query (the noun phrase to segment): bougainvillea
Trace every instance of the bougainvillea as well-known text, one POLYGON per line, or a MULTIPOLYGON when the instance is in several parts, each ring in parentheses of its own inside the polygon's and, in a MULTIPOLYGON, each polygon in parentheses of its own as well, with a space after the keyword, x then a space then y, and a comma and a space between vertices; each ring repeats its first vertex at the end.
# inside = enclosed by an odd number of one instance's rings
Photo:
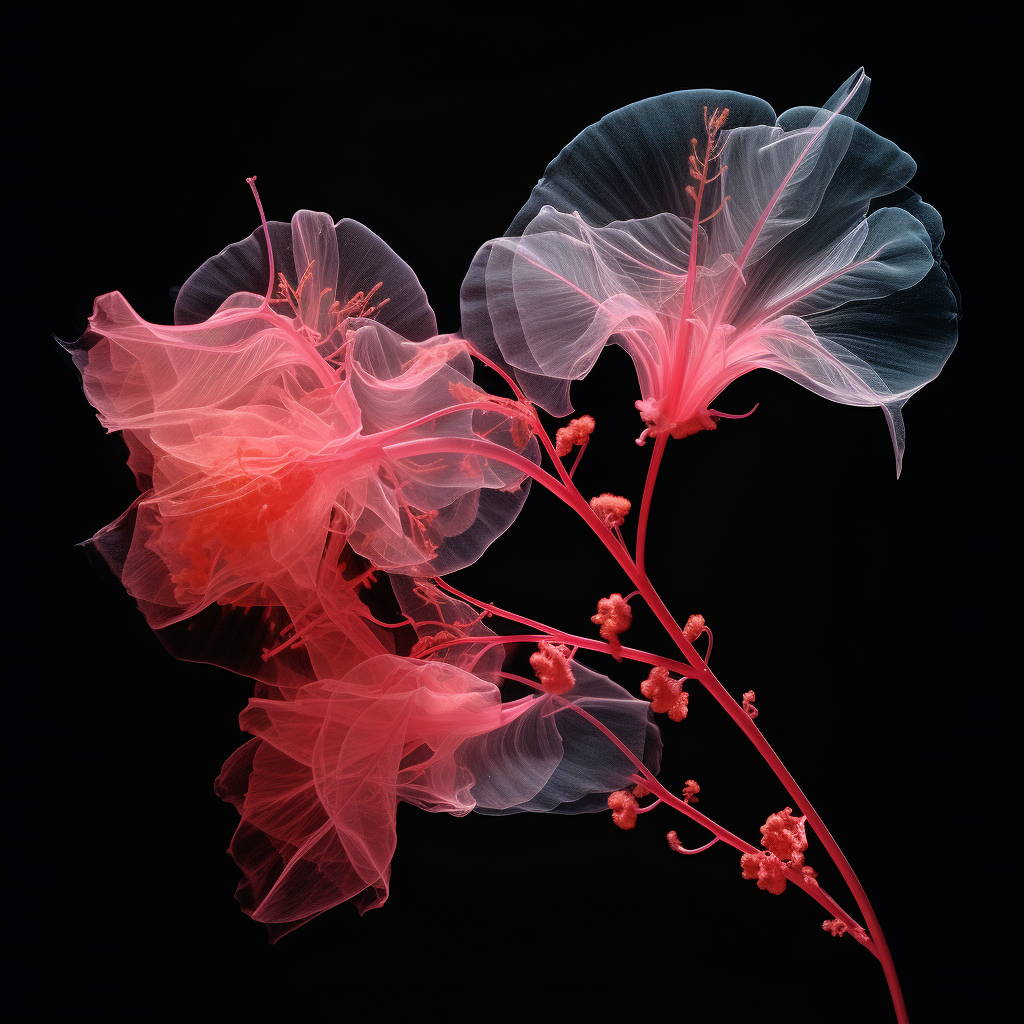
POLYGON ((713 638, 702 613, 670 609, 647 576, 643 559, 655 483, 665 447, 735 416, 712 407, 728 384, 757 366, 776 370, 835 402, 883 408, 901 467, 904 402, 938 373, 955 343, 960 302, 940 252, 942 225, 937 213, 906 187, 915 170, 911 157, 857 123, 869 80, 858 71, 823 105, 776 113, 754 96, 708 90, 672 93, 617 110, 581 134, 553 161, 505 236, 482 245, 462 285, 462 333, 442 335, 413 270, 361 223, 302 210, 287 223, 266 220, 254 185, 262 226, 202 265, 179 290, 172 326, 147 323, 118 292, 98 297, 87 333, 69 347, 103 425, 123 436, 141 495, 130 510, 91 541, 175 655, 220 664, 257 682, 240 724, 253 737, 226 762, 215 786, 241 818, 230 848, 241 872, 238 903, 276 939, 341 902, 378 908, 388 896, 400 803, 454 815, 607 812, 619 829, 643 834, 641 817, 663 805, 706 828, 711 839, 694 849, 668 830, 668 851, 693 856, 722 841, 738 851, 741 877, 778 896, 793 884, 826 910, 824 932, 851 936, 882 964, 899 1021, 907 1020, 893 961, 865 890, 815 810, 758 729, 754 689, 735 699, 708 667, 713 638), (534 481, 557 498, 591 531, 635 589, 585 597, 593 630, 580 636, 458 591, 446 575, 476 561, 515 520, 534 481), (701 788, 693 778, 673 793, 660 780, 662 729, 691 730, 690 694, 697 686, 712 694, 785 786, 793 803, 765 819, 758 848, 696 809, 701 788), (654 439, 643 495, 581 494, 573 474, 600 432, 598 418, 587 412, 549 431, 534 406, 567 417, 570 383, 586 376, 609 343, 625 348, 635 366, 640 390, 620 389, 640 414, 639 444, 654 439), (677 649, 669 656, 624 646, 634 602, 655 617, 677 649), (821 886, 805 855, 816 837, 813 858, 831 858, 849 888, 863 925, 821 886), (636 696, 580 659, 647 667, 636 696), (532 678, 508 671, 510 644, 528 644, 532 678), (499 375, 505 394, 490 394, 473 381, 475 362, 499 375), (637 528, 632 551, 622 529, 637 528))

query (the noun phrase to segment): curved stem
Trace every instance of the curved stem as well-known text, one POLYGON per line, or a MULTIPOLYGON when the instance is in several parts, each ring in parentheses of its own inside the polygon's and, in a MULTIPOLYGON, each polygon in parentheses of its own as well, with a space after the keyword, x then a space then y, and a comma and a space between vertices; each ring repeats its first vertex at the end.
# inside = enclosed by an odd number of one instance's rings
MULTIPOLYGON (((432 645, 427 653, 431 654, 450 647, 465 645, 474 645, 497 646, 507 643, 553 641, 601 653, 610 654, 610 647, 606 642, 580 637, 557 630, 549 630, 531 634, 523 634, 483 636, 468 636, 458 637, 432 645)), ((685 672, 689 667, 677 661, 643 651, 623 646, 618 653, 626 660, 635 661, 653 666, 661 666, 678 673, 685 672)))
MULTIPOLYGON (((628 746, 621 741, 607 726, 575 703, 559 695, 547 694, 553 701, 575 712, 597 728, 638 769, 634 781, 641 782, 649 791, 663 802, 700 824, 714 835, 742 853, 756 853, 761 852, 666 789, 628 746)), ((853 935, 858 936, 857 923, 815 882, 806 880, 801 873, 792 872, 786 867, 786 877, 822 905, 832 916, 844 921, 853 935)), ((502 676, 522 683, 534 689, 542 690, 537 683, 518 675, 502 672, 502 676)), ((868 936, 858 938, 862 945, 877 955, 874 945, 868 936)))
POLYGON ((520 470, 535 479, 578 513, 609 551, 635 586, 689 663, 685 674, 699 680, 710 692, 755 746, 792 797, 839 870, 855 899, 878 950, 898 1021, 905 1024, 908 1020, 893 961, 878 920, 865 891, 852 867, 806 796, 750 718, 709 669, 689 641, 653 586, 582 497, 570 479, 568 487, 527 459, 492 443, 453 438, 433 438, 387 446, 391 454, 412 455, 438 451, 440 447, 494 458, 520 470))
MULTIPOLYGON (((532 409, 534 408, 524 394, 516 381, 505 370, 482 353, 475 345, 467 341, 467 348, 471 355, 493 371, 499 374, 512 390, 518 401, 532 409)), ((562 480, 567 486, 570 482, 571 472, 567 473, 561 460, 558 456, 547 432, 541 424, 534 410, 535 429, 534 433, 538 436, 562 480)))

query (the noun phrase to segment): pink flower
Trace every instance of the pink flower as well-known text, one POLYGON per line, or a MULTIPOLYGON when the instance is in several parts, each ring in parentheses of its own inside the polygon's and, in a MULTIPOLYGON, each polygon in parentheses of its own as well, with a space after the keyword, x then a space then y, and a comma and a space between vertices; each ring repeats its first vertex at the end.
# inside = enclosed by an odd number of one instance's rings
POLYGON ((525 707, 502 709, 498 688, 443 662, 383 657, 363 662, 342 679, 310 682, 290 701, 252 699, 239 721, 255 737, 227 761, 217 782, 218 795, 234 804, 242 819, 229 849, 244 874, 237 895, 242 908, 255 919, 269 924, 273 940, 336 904, 352 899, 361 912, 382 905, 388 894, 391 861, 396 845, 396 814, 399 800, 430 810, 464 814, 473 808, 472 774, 456 755, 460 745, 472 736, 494 730, 525 707))
POLYGON ((613 823, 622 830, 630 830, 635 827, 638 809, 638 803, 633 793, 626 790, 618 790, 608 795, 607 805, 613 812, 612 817, 613 823))
POLYGON ((585 415, 570 421, 566 426, 558 428, 555 439, 556 443, 555 447, 556 455, 563 457, 569 454, 573 447, 586 445, 596 426, 593 416, 585 415))
MULTIPOLYGON (((528 479, 503 459, 536 459, 536 444, 530 435, 531 410, 472 387, 472 362, 462 341, 434 334, 434 317, 411 270, 371 232, 352 221, 333 223, 327 215, 300 210, 290 224, 267 225, 279 276, 269 300, 267 250, 261 231, 205 262, 178 295, 175 327, 147 323, 116 292, 98 298, 87 334, 71 348, 88 396, 108 430, 122 432, 142 495, 129 512, 92 541, 138 602, 153 628, 168 628, 209 608, 259 610, 264 649, 274 650, 292 636, 327 637, 339 656, 325 658, 319 674, 342 674, 358 659, 386 653, 360 596, 374 569, 437 574, 469 564, 512 522, 527 495, 528 479)), ((221 653, 202 658, 239 666, 221 653)))
MULTIPOLYGON (((521 810, 592 811, 606 805, 609 793, 627 781, 634 767, 592 726, 565 707, 565 699, 541 694, 502 704, 499 687, 475 674, 443 661, 383 656, 360 663, 341 680, 318 680, 305 685, 291 701, 252 699, 239 721, 254 737, 227 761, 217 781, 217 794, 234 805, 242 818, 229 849, 244 875, 236 894, 244 911, 270 927, 272 941, 340 902, 352 901, 361 912, 381 906, 388 896, 399 801, 431 811, 463 815, 474 809, 501 815, 521 810)), ((607 679, 578 666, 578 684, 571 697, 606 724, 656 771, 660 757, 660 740, 647 721, 647 706, 607 679)))
POLYGON ((758 888, 765 890, 772 894, 779 895, 785 891, 786 883, 786 871, 781 861, 772 854, 757 853, 746 853, 741 856, 741 872, 744 879, 757 881, 758 888))
POLYGON ((770 815, 760 830, 762 834, 762 845, 773 855, 796 866, 802 865, 804 858, 803 854, 808 845, 806 834, 806 816, 795 818, 792 814, 792 808, 786 807, 781 811, 770 815))
POLYGON ((908 155, 855 122, 869 83, 859 71, 820 109, 801 107, 779 116, 755 97, 704 90, 669 94, 625 107, 583 132, 554 160, 507 234, 481 248, 463 286, 463 333, 514 368, 530 398, 555 415, 570 413, 569 384, 589 373, 606 344, 619 344, 637 367, 641 396, 636 403, 647 436, 681 437, 715 427, 722 414, 711 405, 729 383, 758 366, 772 369, 839 403, 882 407, 889 421, 899 468, 905 441, 900 409, 913 393, 936 376, 955 344, 959 300, 941 258, 942 223, 936 212, 904 187, 916 169, 908 155), (882 195, 889 202, 868 215, 869 203, 882 195))
POLYGON ((806 817, 793 818, 790 806, 770 816, 760 830, 763 836, 762 844, 768 852, 745 853, 741 857, 742 878, 750 880, 756 879, 759 888, 777 895, 785 890, 787 879, 787 870, 799 874, 807 883, 816 884, 816 871, 804 863, 804 853, 808 845, 806 834, 806 817))
POLYGON ((625 521, 631 509, 631 502, 627 498, 609 493, 604 493, 591 499, 589 504, 591 508, 609 529, 620 527, 625 521))

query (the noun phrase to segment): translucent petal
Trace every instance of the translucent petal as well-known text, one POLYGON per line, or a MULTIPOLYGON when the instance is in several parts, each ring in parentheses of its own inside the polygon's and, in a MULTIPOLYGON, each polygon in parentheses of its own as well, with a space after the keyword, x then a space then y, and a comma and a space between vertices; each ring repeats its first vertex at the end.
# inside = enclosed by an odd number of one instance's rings
POLYGON ((472 777, 456 756, 458 748, 469 737, 498 726, 517 710, 502 709, 498 688, 448 664, 383 657, 364 662, 342 679, 310 683, 291 701, 253 699, 240 717, 241 726, 256 737, 226 763, 216 786, 219 795, 234 804, 242 818, 230 850, 244 875, 237 895, 244 910, 255 919, 270 924, 274 938, 339 903, 353 899, 361 912, 381 905, 387 899, 391 860, 397 843, 395 823, 399 800, 431 810, 463 814, 472 808, 472 777))
MULTIPOLYGON (((414 271, 385 242, 358 221, 345 218, 332 225, 336 248, 326 247, 326 224, 318 242, 313 230, 320 221, 329 221, 328 215, 299 211, 289 225, 274 220, 268 223, 274 255, 275 272, 284 274, 293 290, 319 251, 326 266, 317 271, 316 296, 324 288, 332 288, 333 296, 343 305, 360 292, 367 293, 381 281, 383 285, 375 300, 388 300, 376 316, 380 322, 411 341, 422 341, 436 334, 436 319, 414 271)), ((174 319, 176 324, 198 323, 238 302, 235 293, 262 298, 267 291, 269 267, 265 235, 261 226, 246 239, 233 244, 205 262, 182 286, 175 303, 174 319)))
MULTIPOLYGON (((357 563, 365 555, 377 568, 435 574, 468 564, 514 519, 528 491, 523 470, 505 464, 506 451, 526 467, 540 456, 519 410, 472 387, 472 365, 463 343, 440 337, 413 344, 374 320, 346 320, 331 329, 338 347, 329 360, 303 317, 321 318, 325 301, 292 318, 247 303, 225 308, 199 324, 169 327, 143 322, 117 292, 98 299, 89 332, 71 348, 88 395, 106 428, 123 432, 143 495, 128 514, 98 533, 93 544, 177 654, 233 667, 280 689, 295 689, 316 672, 337 678, 357 660, 391 651, 360 597, 357 563), (212 615, 187 630, 174 628, 214 605, 234 625, 222 627, 212 615), (236 650, 223 641, 253 609, 236 650), (258 664, 268 651, 289 652, 269 667, 258 664)), ((298 217, 296 233, 312 266, 331 264, 315 247, 332 248, 323 216, 298 217)))
POLYGON ((446 662, 473 674, 477 677, 497 684, 506 652, 497 635, 483 623, 476 611, 426 580, 417 580, 404 576, 393 576, 390 582, 402 611, 412 621, 418 640, 433 637, 444 630, 460 638, 479 638, 479 643, 463 643, 438 650, 430 655, 432 659, 446 662))
MULTIPOLYGON (((381 905, 388 896, 391 860, 397 845, 396 814, 400 800, 428 810, 464 814, 475 806, 492 814, 538 809, 572 814, 606 807, 607 794, 627 781, 634 767, 597 729, 547 695, 501 704, 498 687, 445 662, 383 657, 364 662, 341 679, 309 683, 290 701, 252 699, 240 718, 241 726, 256 737, 229 759, 217 781, 217 793, 235 806, 242 818, 229 850, 244 874, 237 895, 245 912, 270 926, 273 939, 343 901, 352 900, 361 912, 381 905)), ((656 772, 662 744, 646 702, 635 699, 605 677, 576 665, 577 685, 567 696, 609 727, 656 772)))
MULTIPOLYGON (((471 793, 478 811, 489 815, 536 811, 572 814, 606 810, 608 793, 625 786, 636 767, 596 727, 549 695, 528 699, 528 709, 501 728, 467 741, 459 751, 461 762, 472 772, 475 782, 471 793)), ((573 661, 574 687, 562 697, 580 706, 604 724, 655 774, 659 769, 662 747, 661 735, 650 714, 648 702, 636 699, 613 681, 573 661)))

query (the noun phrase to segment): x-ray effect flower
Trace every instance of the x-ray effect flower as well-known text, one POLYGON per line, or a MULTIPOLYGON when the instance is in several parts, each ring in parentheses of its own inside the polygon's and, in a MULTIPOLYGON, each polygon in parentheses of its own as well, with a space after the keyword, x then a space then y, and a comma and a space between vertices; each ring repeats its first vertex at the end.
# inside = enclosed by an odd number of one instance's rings
POLYGON ((608 727, 655 772, 660 764, 661 736, 650 720, 649 706, 604 676, 574 663, 575 685, 564 695, 541 694, 504 702, 494 679, 504 654, 498 639, 469 608, 426 583, 395 578, 396 596, 424 639, 443 626, 445 639, 471 635, 477 642, 450 647, 439 657, 424 648, 425 659, 384 655, 361 662, 341 679, 318 679, 300 688, 291 700, 252 699, 240 718, 242 728, 255 736, 227 761, 217 782, 217 792, 236 807, 242 817, 229 850, 244 874, 236 895, 247 914, 267 924, 273 941, 336 904, 350 900, 362 912, 382 905, 388 894, 391 861, 397 845, 396 814, 400 800, 433 812, 506 814, 534 810, 568 814, 598 810, 629 779, 634 767, 605 737, 565 707, 574 702, 608 727))
POLYGON ((939 252, 943 229, 937 212, 906 187, 917 167, 908 154, 856 122, 870 83, 861 70, 821 108, 798 107, 777 116, 764 101, 739 93, 699 90, 673 93, 631 104, 582 132, 551 164, 505 236, 481 248, 462 286, 463 332, 485 351, 514 368, 527 396, 557 416, 570 413, 569 384, 589 373, 605 345, 614 342, 630 353, 642 391, 636 404, 645 425, 639 443, 654 434, 679 438, 718 425, 712 403, 731 381, 757 367, 774 369, 829 399, 849 405, 881 406, 890 424, 899 472, 904 448, 903 405, 913 393, 937 375, 956 342, 960 299, 939 252))
MULTIPOLYGON (((261 645, 274 650, 286 639, 321 640, 318 671, 337 675, 359 659, 381 654, 380 634, 359 595, 376 570, 439 574, 468 564, 513 521, 527 495, 529 479, 487 451, 537 459, 524 406, 486 395, 472 385, 473 365, 464 342, 436 334, 435 318, 411 269, 363 225, 301 210, 288 225, 274 222, 204 263, 178 293, 175 326, 149 324, 117 292, 99 297, 86 335, 70 347, 89 397, 107 428, 124 436, 142 496, 121 519, 97 533, 92 542, 158 630, 173 627, 215 605, 222 611, 199 632, 207 635, 232 609, 261 610, 261 645), (279 272, 273 289, 265 287, 272 266, 279 272)), ((245 656, 190 639, 184 647, 204 647, 198 656, 241 671, 245 656)), ((247 670, 266 679, 264 668, 247 670)))

